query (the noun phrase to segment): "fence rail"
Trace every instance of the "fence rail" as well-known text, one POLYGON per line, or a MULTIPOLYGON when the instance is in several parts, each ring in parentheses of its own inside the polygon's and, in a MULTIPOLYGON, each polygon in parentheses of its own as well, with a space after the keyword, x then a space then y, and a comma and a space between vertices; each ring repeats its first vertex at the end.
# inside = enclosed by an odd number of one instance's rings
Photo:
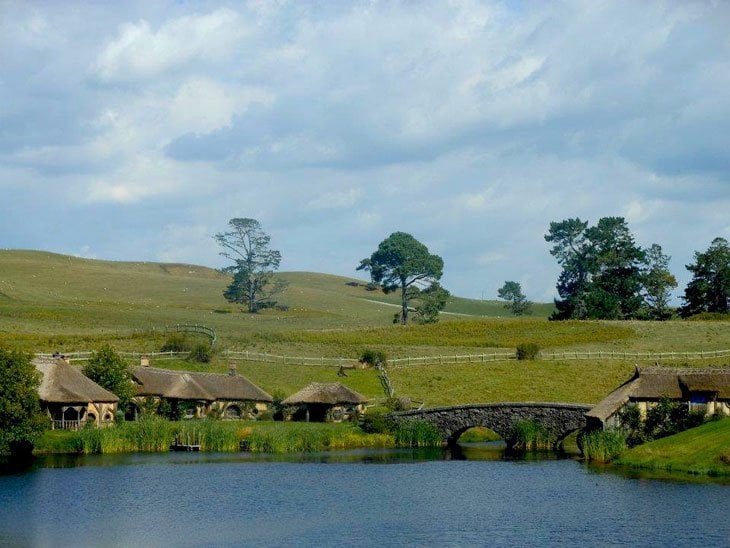
MULTIPOLYGON (((120 356, 129 359, 139 360, 143 356, 149 357, 150 359, 165 360, 175 359, 188 356, 190 352, 179 352, 167 351, 165 352, 116 352, 120 356)), ((62 356, 66 357, 71 362, 84 362, 89 360, 94 353, 91 351, 80 351, 78 352, 63 353, 62 356)), ((58 357, 58 354, 42 353, 36 353, 35 356, 39 358, 51 358, 58 357)))
POLYGON ((165 332, 172 332, 193 333, 202 334, 210 338, 211 343, 211 347, 214 347, 217 340, 217 335, 214 329, 203 325, 193 324, 177 324, 173 325, 167 325, 163 328, 165 332))
POLYGON ((708 359, 730 357, 730 350, 718 350, 714 351, 684 352, 642 352, 606 351, 586 352, 576 351, 554 352, 541 352, 539 358, 545 360, 588 360, 593 359, 616 360, 646 360, 651 361, 674 360, 691 360, 708 359))
MULTIPOLYGON (((730 358, 730 349, 724 350, 689 352, 658 352, 588 351, 541 352, 537 360, 614 360, 651 361, 692 360, 730 358)), ((248 351, 225 350, 221 354, 225 359, 287 365, 302 365, 353 368, 357 365, 357 358, 333 357, 316 357, 288 356, 248 351)), ((517 359, 515 352, 495 352, 490 353, 396 358, 388 360, 388 364, 393 367, 428 365, 441 365, 475 363, 485 363, 517 359)), ((137 360, 144 356, 157 360, 168 360, 187 357, 189 352, 117 352, 121 357, 137 360)), ((94 352, 88 351, 64 353, 71 362, 86 362, 94 352)), ((39 352, 36 356, 42 358, 53 358, 53 354, 39 352)))
POLYGON ((322 357, 310 357, 284 356, 271 354, 246 351, 239 351, 227 350, 222 353, 227 359, 231 360, 252 361, 262 363, 270 363, 286 365, 312 365, 350 368, 354 368, 357 360, 352 358, 344 358, 338 357, 334 358, 322 357))

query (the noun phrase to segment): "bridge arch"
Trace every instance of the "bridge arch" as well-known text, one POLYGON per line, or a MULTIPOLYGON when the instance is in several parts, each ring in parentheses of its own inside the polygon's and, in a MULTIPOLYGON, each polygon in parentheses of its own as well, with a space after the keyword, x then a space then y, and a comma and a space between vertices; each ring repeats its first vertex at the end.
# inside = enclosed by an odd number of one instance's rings
POLYGON ((592 407, 588 405, 568 403, 516 402, 497 403, 460 405, 460 406, 431 408, 392 413, 391 417, 397 422, 419 420, 431 423, 440 431, 446 444, 455 445, 460 435, 471 427, 480 426, 489 428, 499 435, 510 445, 515 426, 521 421, 532 420, 542 425, 555 438, 557 447, 569 434, 586 427, 585 413, 592 407))

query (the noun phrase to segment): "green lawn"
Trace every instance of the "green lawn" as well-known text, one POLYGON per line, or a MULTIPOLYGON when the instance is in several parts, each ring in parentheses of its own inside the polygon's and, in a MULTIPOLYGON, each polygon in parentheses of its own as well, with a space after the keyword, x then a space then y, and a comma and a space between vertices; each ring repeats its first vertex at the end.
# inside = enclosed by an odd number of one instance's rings
POLYGON ((717 476, 730 476, 730 417, 709 422, 699 427, 641 445, 626 451, 613 463, 617 465, 643 469, 658 470, 717 476))

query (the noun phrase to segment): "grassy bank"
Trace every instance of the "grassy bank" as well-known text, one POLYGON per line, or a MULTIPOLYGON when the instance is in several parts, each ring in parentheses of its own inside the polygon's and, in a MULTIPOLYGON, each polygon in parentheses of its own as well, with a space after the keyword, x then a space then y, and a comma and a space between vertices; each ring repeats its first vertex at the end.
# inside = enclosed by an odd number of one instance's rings
POLYGON ((706 423, 701 426, 664 438, 641 445, 624 452, 614 461, 615 465, 640 469, 657 470, 716 476, 730 476, 730 417, 706 423))
POLYGON ((243 449, 253 452, 270 453, 286 453, 307 452, 368 447, 393 447, 406 444, 398 442, 398 434, 368 434, 352 423, 331 424, 309 423, 201 421, 173 422, 157 418, 151 418, 134 422, 121 423, 107 428, 90 428, 75 432, 69 431, 47 431, 36 445, 35 452, 39 454, 67 453, 78 454, 105 454, 143 452, 167 452, 172 442, 200 445, 202 451, 217 452, 234 452, 243 449))

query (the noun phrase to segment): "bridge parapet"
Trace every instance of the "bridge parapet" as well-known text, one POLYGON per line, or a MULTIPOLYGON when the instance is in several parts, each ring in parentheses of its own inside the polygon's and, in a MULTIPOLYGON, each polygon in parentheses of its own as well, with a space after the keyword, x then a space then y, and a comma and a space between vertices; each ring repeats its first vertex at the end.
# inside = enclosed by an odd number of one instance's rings
POLYGON ((468 429, 477 426, 481 426, 491 429, 503 438, 506 442, 510 443, 515 427, 520 421, 533 420, 540 424, 556 438, 556 446, 571 433, 586 427, 585 413, 593 407, 587 404, 531 402, 499 402, 501 403, 471 404, 448 407, 439 407, 397 412, 390 415, 396 422, 418 420, 429 422, 438 428, 447 444, 455 444, 461 434, 468 429))

